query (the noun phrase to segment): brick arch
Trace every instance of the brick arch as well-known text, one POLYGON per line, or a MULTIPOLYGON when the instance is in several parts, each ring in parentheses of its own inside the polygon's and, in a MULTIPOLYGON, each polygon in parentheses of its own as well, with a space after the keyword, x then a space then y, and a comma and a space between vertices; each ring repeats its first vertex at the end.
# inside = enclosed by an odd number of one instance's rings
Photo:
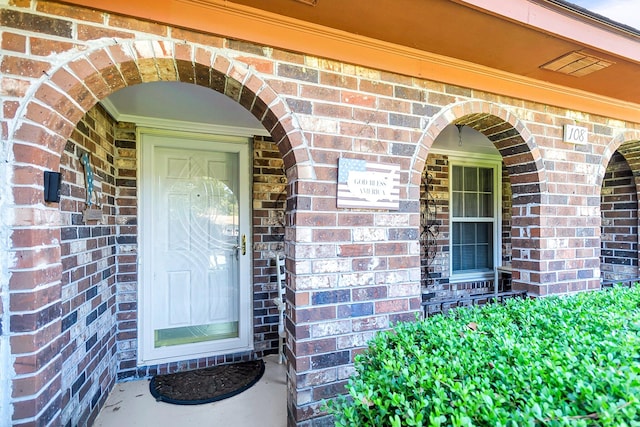
POLYGON ((601 161, 596 182, 598 188, 601 188, 607 167, 613 155, 617 151, 624 157, 633 173, 637 190, 640 195, 640 131, 634 130, 627 130, 615 136, 607 145, 601 158, 601 161))
MULTIPOLYGON (((616 210, 620 206, 615 204, 612 209, 606 208, 607 204, 603 202, 602 195, 603 188, 606 184, 605 177, 608 168, 613 159, 616 152, 622 156, 633 176, 633 184, 635 188, 635 200, 629 199, 637 204, 640 199, 640 131, 632 130, 625 130, 610 140, 603 153, 596 181, 596 187, 601 198, 601 275, 607 281, 613 278, 604 276, 613 275, 616 279, 626 276, 636 278, 638 273, 637 263, 633 275, 631 271, 640 255, 637 249, 634 256, 620 254, 627 252, 633 252, 633 245, 631 239, 637 246, 639 236, 636 231, 635 236, 632 232, 625 236, 623 232, 615 232, 613 245, 609 238, 603 237, 607 231, 616 229, 616 220, 628 221, 637 213, 638 206, 633 209, 626 205, 621 208, 629 210, 629 218, 620 217, 621 212, 617 211, 613 217, 607 215, 607 210, 616 210), (605 254, 607 250, 614 253, 614 259, 610 261, 606 260, 605 254), (613 226, 602 220, 607 217, 610 221, 614 221, 613 226), (626 258, 625 262, 620 262, 620 258, 626 258)), ((616 202, 626 195, 618 193, 620 188, 616 188, 616 202)), ((629 225, 627 221, 619 230, 625 229, 629 225)))
MULTIPOLYGON (((294 180, 297 176, 297 169, 305 163, 310 170, 305 173, 315 176, 310 160, 307 142, 286 104, 266 82, 246 65, 228 58, 213 48, 207 48, 166 41, 150 40, 146 41, 136 40, 119 43, 83 54, 45 74, 30 97, 26 97, 20 109, 22 116, 10 134, 8 139, 35 145, 57 154, 61 152, 75 125, 86 112, 98 102, 117 90, 140 83, 163 81, 178 81, 210 88, 226 95, 238 102, 257 118, 274 139, 283 158, 286 170, 292 169, 294 180)), ((54 162, 40 165, 46 167, 56 166, 54 162)))
POLYGON ((3 260, 9 273, 1 279, 11 292, 19 292, 19 298, 12 298, 9 324, 2 327, 12 334, 12 372, 2 376, 12 380, 13 390, 19 390, 22 401, 12 403, 16 417, 36 417, 35 424, 48 424, 58 415, 54 412, 62 397, 59 389, 61 365, 61 276, 61 229, 56 213, 58 207, 42 203, 43 170, 58 170, 66 142, 85 113, 101 100, 118 90, 134 84, 161 81, 177 81, 195 84, 216 90, 237 101, 256 117, 271 134, 283 158, 290 183, 296 181, 302 168, 305 179, 314 176, 306 139, 286 105, 278 95, 260 76, 240 62, 227 58, 215 48, 200 47, 168 41, 125 41, 83 52, 48 71, 33 85, 17 110, 14 125, 7 132, 9 166, 2 171, 10 177, 11 200, 4 198, 0 202, 3 217, 11 228, 1 244, 13 258, 3 260))
POLYGON ((545 197, 548 191, 546 173, 542 156, 533 136, 524 123, 508 110, 490 102, 475 100, 449 106, 430 119, 425 129, 413 162, 411 181, 413 185, 419 186, 429 149, 442 130, 450 124, 458 124, 471 127, 486 136, 494 145, 501 155, 508 172, 512 191, 512 245, 513 289, 528 290, 534 295, 542 293, 538 279, 547 267, 541 262, 532 260, 541 259, 540 255, 534 253, 542 249, 531 246, 531 238, 540 237, 542 227, 539 206, 547 201, 545 197))
POLYGON ((420 146, 414 161, 412 177, 413 183, 419 185, 420 180, 428 152, 439 133, 449 124, 458 124, 471 127, 484 135, 492 142, 501 155, 509 173, 514 198, 527 195, 528 203, 540 203, 542 194, 547 191, 545 171, 541 154, 532 135, 521 121, 506 109, 498 105, 488 102, 475 100, 452 105, 442 111, 431 119, 424 131, 420 146))

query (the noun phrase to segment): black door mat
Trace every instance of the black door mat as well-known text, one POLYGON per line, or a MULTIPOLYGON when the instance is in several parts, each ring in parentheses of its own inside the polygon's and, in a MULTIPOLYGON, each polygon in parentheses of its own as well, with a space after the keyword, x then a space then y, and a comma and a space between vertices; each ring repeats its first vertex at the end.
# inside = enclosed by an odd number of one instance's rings
POLYGON ((159 401, 182 405, 193 405, 209 403, 234 396, 251 387, 262 377, 265 369, 264 362, 260 360, 230 364, 184 372, 154 376, 150 382, 150 393, 159 401))

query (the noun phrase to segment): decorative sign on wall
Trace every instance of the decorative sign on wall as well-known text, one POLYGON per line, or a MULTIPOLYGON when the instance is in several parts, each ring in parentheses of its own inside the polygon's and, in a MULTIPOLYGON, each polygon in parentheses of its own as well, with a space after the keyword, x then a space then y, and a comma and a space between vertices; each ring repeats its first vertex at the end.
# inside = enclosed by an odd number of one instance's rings
POLYGON ((563 141, 568 143, 581 144, 588 144, 588 130, 586 127, 582 127, 573 125, 564 125, 564 134, 563 141))
POLYGON ((94 190, 94 178, 93 171, 91 166, 89 154, 85 152, 81 157, 80 160, 84 168, 85 173, 86 193, 86 201, 87 209, 83 211, 83 219, 85 224, 89 221, 100 221, 102 218, 102 210, 98 204, 98 203, 93 204, 98 198, 97 194, 94 190))
POLYGON ((338 185, 337 208, 357 208, 380 209, 399 210, 400 179, 399 165, 372 163, 359 159, 340 158, 338 165, 338 185))

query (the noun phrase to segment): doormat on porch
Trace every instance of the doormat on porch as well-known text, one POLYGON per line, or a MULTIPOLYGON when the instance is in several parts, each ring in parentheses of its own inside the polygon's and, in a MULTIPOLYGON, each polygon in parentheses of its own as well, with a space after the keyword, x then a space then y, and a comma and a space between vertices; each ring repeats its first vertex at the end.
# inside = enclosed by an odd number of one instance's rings
POLYGON ((150 393, 159 401, 182 405, 193 405, 209 403, 234 396, 253 386, 262 376, 265 370, 264 361, 260 360, 230 364, 171 374, 157 375, 150 380, 150 393))

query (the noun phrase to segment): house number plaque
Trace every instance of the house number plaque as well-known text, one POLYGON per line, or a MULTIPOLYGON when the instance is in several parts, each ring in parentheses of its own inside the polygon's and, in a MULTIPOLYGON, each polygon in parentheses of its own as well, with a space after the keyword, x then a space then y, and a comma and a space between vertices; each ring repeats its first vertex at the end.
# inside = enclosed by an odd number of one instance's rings
POLYGON ((564 125, 564 142, 578 144, 587 144, 588 140, 588 130, 586 127, 582 127, 573 125, 564 125))

